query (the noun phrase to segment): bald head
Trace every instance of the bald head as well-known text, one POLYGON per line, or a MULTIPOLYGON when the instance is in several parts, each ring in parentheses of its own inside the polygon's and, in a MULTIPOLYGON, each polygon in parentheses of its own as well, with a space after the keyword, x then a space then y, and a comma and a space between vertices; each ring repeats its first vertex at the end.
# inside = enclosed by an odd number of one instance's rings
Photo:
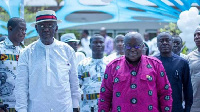
POLYGON ((121 35, 117 35, 114 40, 116 42, 119 38, 123 38, 123 40, 125 36, 120 34, 121 35))
POLYGON ((107 36, 106 28, 104 27, 103 26, 100 30, 100 34, 105 38, 106 34, 107 36))
POLYGON ((137 43, 142 43, 143 42, 142 35, 140 33, 136 32, 130 32, 126 34, 125 37, 124 41, 125 43, 129 42, 130 39, 132 39, 136 40, 137 43))
POLYGON ((157 39, 157 40, 161 37, 166 37, 166 36, 170 38, 171 39, 172 39, 172 35, 168 32, 162 32, 158 34, 157 39))

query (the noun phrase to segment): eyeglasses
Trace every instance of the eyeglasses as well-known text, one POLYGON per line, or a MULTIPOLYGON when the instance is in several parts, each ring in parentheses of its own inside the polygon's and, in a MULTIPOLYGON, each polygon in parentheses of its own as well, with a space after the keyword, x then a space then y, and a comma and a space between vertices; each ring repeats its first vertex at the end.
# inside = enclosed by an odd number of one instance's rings
POLYGON ((124 45, 125 49, 129 50, 133 49, 131 48, 137 49, 141 48, 143 44, 143 41, 141 44, 134 46, 132 46, 132 47, 128 45, 124 45))
POLYGON ((52 24, 46 25, 40 24, 42 25, 38 24, 37 25, 41 28, 52 28, 56 26, 52 24))

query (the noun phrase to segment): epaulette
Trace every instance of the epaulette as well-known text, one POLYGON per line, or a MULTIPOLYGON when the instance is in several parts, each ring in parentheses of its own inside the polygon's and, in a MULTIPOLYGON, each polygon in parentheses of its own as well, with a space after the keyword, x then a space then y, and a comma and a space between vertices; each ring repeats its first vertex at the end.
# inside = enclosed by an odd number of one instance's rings
POLYGON ((1 49, 2 48, 4 44, 4 41, 1 41, 0 44, 1 49))
POLYGON ((90 63, 92 58, 89 57, 84 59, 80 62, 80 65, 84 66, 89 64, 90 63))
POLYGON ((1 41, 0 44, 3 44, 4 42, 5 41, 1 41))
POLYGON ((152 56, 144 56, 148 59, 150 59, 155 61, 159 63, 163 63, 157 58, 152 56))
POLYGON ((107 66, 109 66, 113 64, 117 63, 122 60, 125 56, 120 56, 122 57, 117 58, 110 62, 107 66))

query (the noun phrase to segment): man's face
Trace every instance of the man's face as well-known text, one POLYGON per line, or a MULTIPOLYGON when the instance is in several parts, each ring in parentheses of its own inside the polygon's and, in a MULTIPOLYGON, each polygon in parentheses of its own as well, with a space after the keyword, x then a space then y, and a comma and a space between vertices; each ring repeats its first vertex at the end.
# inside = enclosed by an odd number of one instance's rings
POLYGON ((16 42, 16 43, 20 43, 24 40, 26 33, 27 28, 26 27, 26 23, 24 22, 19 22, 16 27, 12 28, 13 27, 9 27, 8 31, 9 29, 9 36, 11 39, 12 40, 16 42))
POLYGON ((123 47, 124 41, 124 37, 120 36, 116 38, 115 41, 115 47, 117 52, 122 52, 124 50, 123 47))
POLYGON ((41 40, 43 41, 48 40, 53 38, 55 33, 56 33, 58 28, 57 23, 58 22, 52 21, 46 21, 38 23, 37 23, 35 27, 39 35, 41 40))
POLYGON ((159 50, 161 54, 168 54, 172 52, 172 37, 171 39, 168 35, 164 35, 164 36, 159 37, 157 41, 157 45, 159 50))
POLYGON ((76 41, 69 41, 71 42, 66 42, 75 50, 73 51, 77 52, 78 46, 78 42, 76 41))
POLYGON ((103 54, 105 45, 104 43, 104 39, 105 38, 101 37, 96 36, 98 37, 93 37, 92 42, 91 40, 90 47, 91 49, 93 54, 103 54))
POLYGON ((144 46, 144 45, 141 39, 136 38, 132 37, 130 38, 126 38, 124 42, 124 48, 126 59, 127 57, 130 61, 134 62, 139 60, 142 54, 142 50, 144 46))
POLYGON ((147 41, 149 40, 149 35, 148 34, 144 34, 144 40, 147 41))
POLYGON ((172 43, 173 41, 173 46, 172 50, 175 54, 179 54, 181 52, 182 46, 182 42, 180 38, 181 37, 173 37, 172 40, 173 38, 172 43))
POLYGON ((104 38, 106 35, 106 31, 105 30, 101 30, 100 32, 100 36, 101 34, 104 38))
POLYGON ((86 38, 87 36, 87 34, 83 32, 82 31, 81 36, 82 38, 86 38))
POLYGON ((195 31, 194 36, 194 41, 197 47, 199 48, 200 46, 200 30, 196 30, 198 31, 195 31))

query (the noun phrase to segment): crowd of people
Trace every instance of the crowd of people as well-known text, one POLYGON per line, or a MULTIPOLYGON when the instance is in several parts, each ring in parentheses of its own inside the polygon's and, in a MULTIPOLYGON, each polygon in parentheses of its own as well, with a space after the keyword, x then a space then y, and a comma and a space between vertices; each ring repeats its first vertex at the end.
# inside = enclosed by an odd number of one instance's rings
MULTIPOLYGON (((0 42, 0 105, 7 104, 9 105, 7 112, 151 112, 200 112, 200 65, 200 35, 200 27, 194 33, 194 39, 197 49, 187 55, 181 54, 182 42, 181 37, 172 35, 168 32, 161 32, 150 42, 148 38, 148 34, 142 35, 137 32, 129 32, 124 35, 117 35, 114 39, 108 36, 104 27, 101 28, 99 34, 89 36, 88 30, 83 30, 79 41, 73 33, 68 33, 61 36, 60 40, 55 39, 54 36, 58 29, 58 23, 60 23, 56 16, 55 12, 51 10, 45 10, 36 12, 36 21, 31 25, 35 27, 40 39, 25 47, 22 42, 26 34, 26 22, 23 18, 13 17, 7 22, 8 36, 4 41, 0 42), (81 43, 81 47, 77 48, 79 43, 81 43), (157 48, 157 51, 152 50, 157 48)), ((5 112, 1 107, 0 112, 5 112)))

